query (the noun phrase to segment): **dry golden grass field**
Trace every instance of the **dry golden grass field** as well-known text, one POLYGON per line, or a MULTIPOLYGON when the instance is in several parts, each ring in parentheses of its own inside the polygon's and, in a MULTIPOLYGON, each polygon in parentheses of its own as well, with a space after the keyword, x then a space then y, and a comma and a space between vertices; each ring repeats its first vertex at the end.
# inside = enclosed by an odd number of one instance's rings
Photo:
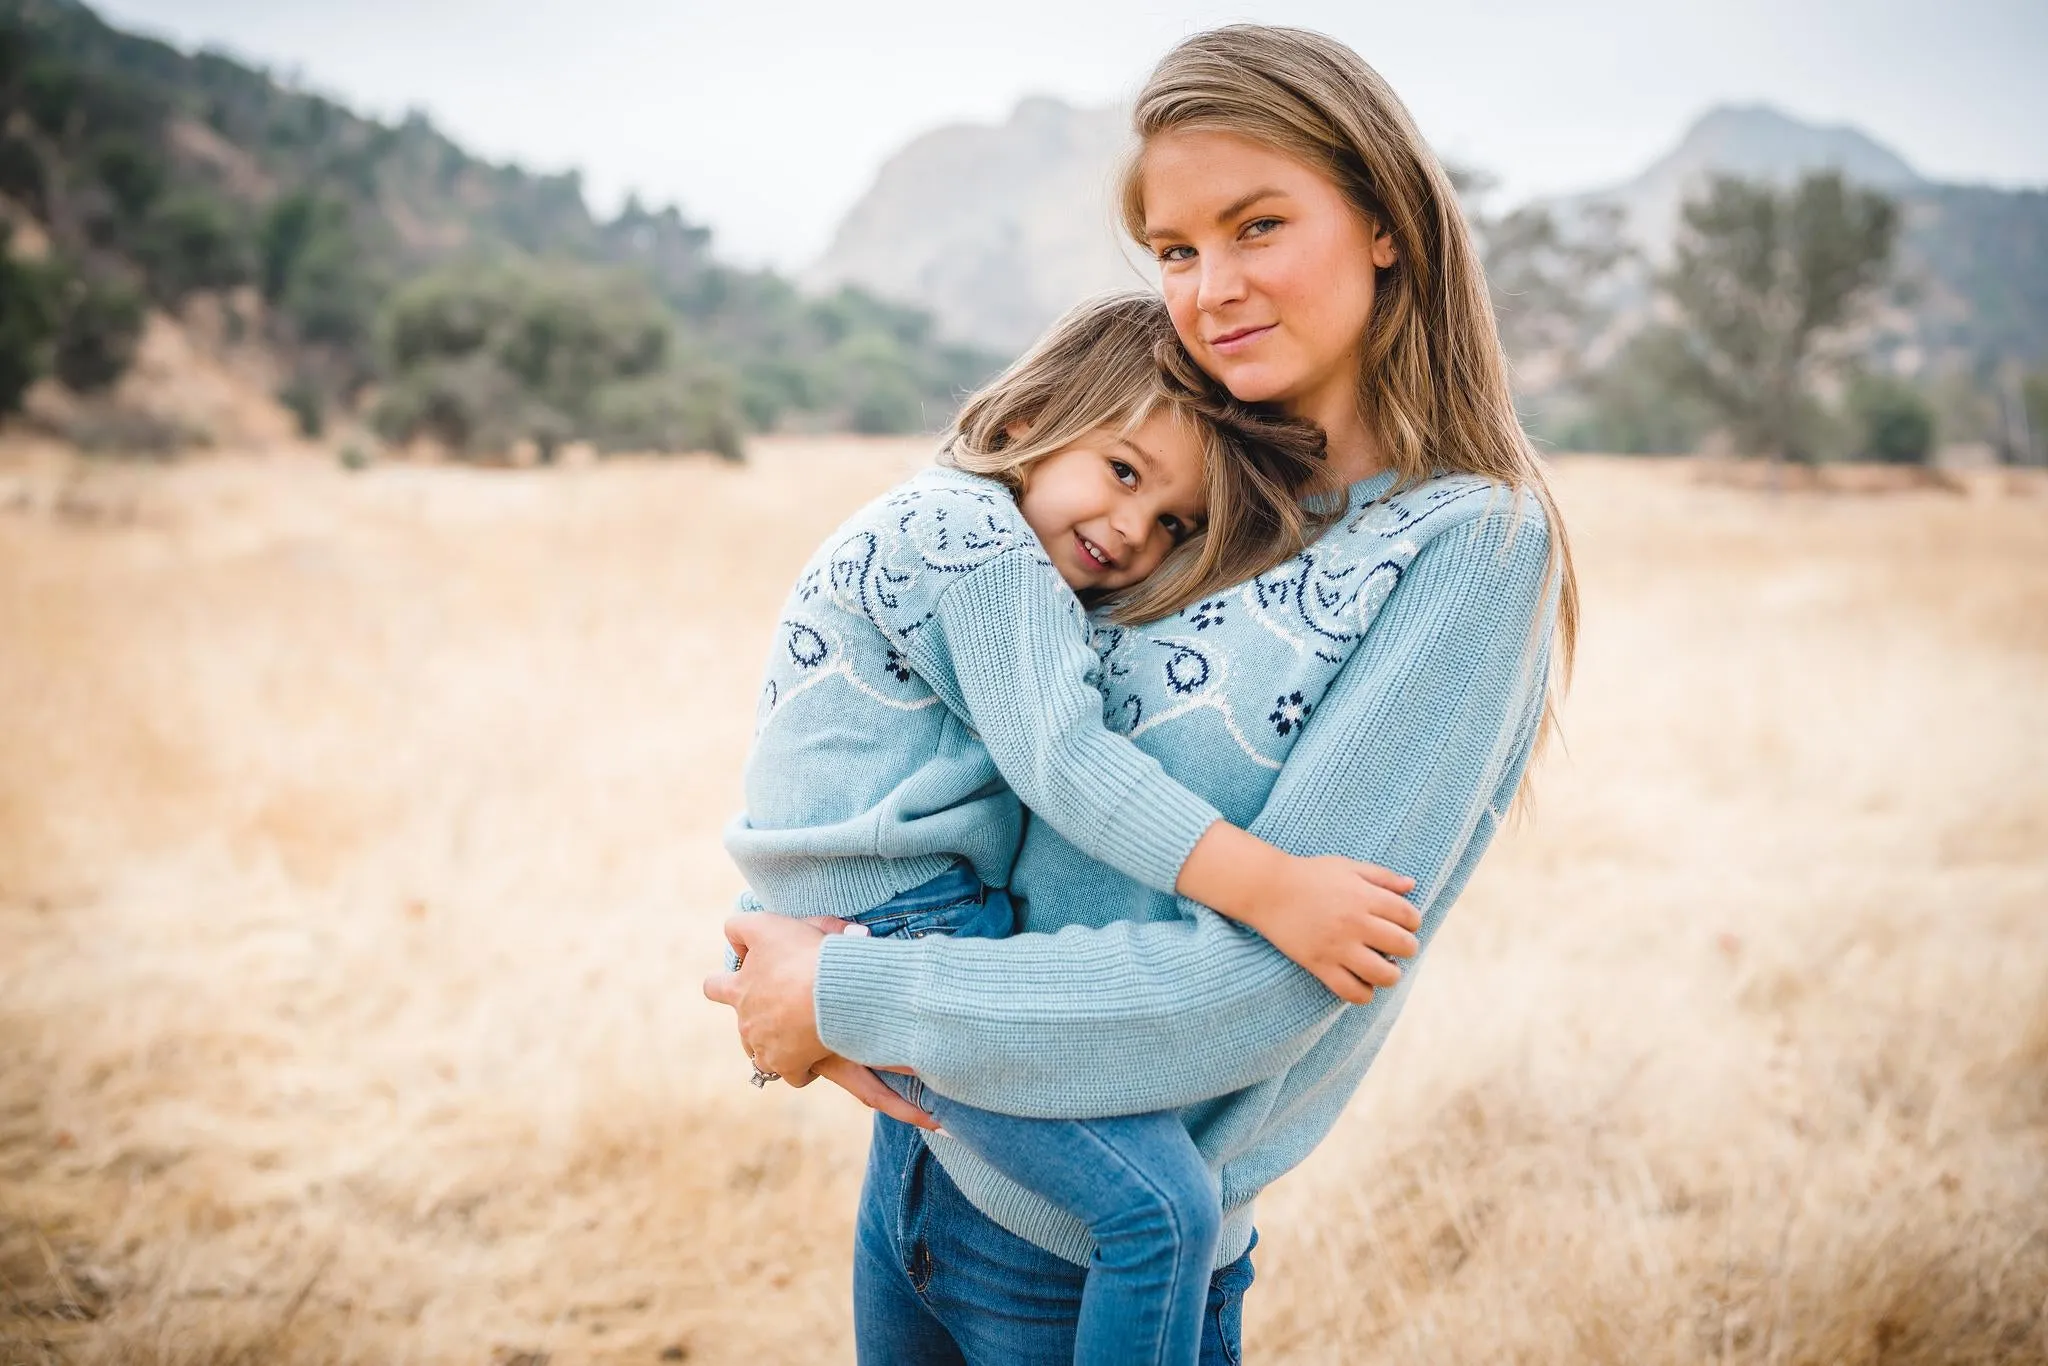
MULTIPOLYGON (((768 442, 750 467, 630 461, 543 473, 384 465, 355 475, 311 455, 93 467, 29 451, 0 466, 0 1360, 9 1363, 808 1363, 852 1360, 845 1283, 866 1114, 830 1088, 753 1090, 724 1012, 699 998, 734 879, 716 835, 735 798, 760 658, 786 581, 820 534, 924 455, 916 443, 768 442)), ((1582 459, 1559 468, 1587 592, 1583 664, 1530 818, 1499 845, 1443 934, 1407 1018, 1335 1134, 1265 1198, 1247 1355, 1264 1363, 1899 1363, 2048 1361, 2048 492, 2038 487, 1777 494, 1699 481, 1693 466, 1582 459)))

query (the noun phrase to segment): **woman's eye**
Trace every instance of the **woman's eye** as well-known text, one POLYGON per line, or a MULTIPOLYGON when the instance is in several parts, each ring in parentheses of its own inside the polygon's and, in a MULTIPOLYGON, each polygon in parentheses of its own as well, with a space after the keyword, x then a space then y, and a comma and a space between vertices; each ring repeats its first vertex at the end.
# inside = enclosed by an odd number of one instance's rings
POLYGON ((1280 226, 1281 220, 1269 217, 1255 220, 1245 225, 1242 235, 1251 236, 1263 235, 1280 226))
POLYGON ((1192 259, 1194 254, 1193 248, 1185 245, 1175 245, 1163 249, 1156 253, 1158 260, 1163 263, 1177 262, 1192 259))
POLYGON ((1109 463, 1113 473, 1118 481, 1129 486, 1134 486, 1137 478, 1135 469, 1128 463, 1112 458, 1109 463))

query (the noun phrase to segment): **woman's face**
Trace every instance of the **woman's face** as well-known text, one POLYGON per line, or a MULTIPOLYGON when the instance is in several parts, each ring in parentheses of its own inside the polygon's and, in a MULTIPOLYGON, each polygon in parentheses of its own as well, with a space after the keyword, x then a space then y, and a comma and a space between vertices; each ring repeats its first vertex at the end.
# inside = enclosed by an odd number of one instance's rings
POLYGON ((1375 297, 1375 270, 1395 263, 1392 237, 1379 235, 1330 178, 1264 145, 1231 133, 1171 129, 1154 137, 1145 149, 1140 181, 1148 242, 1159 262, 1164 296, 1176 329, 1198 363, 1242 401, 1278 403, 1297 415, 1329 423, 1335 404, 1355 406, 1360 348, 1375 297))

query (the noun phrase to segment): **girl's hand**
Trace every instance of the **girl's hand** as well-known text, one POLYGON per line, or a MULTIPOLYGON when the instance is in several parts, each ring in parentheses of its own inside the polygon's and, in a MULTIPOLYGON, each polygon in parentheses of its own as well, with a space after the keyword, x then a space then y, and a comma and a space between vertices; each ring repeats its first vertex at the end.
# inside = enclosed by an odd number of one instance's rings
POLYGON ((1368 1002, 1377 988, 1394 986, 1401 978, 1401 968, 1389 958, 1409 958, 1418 952, 1419 911, 1400 894, 1413 889, 1413 880, 1380 867, 1334 856, 1310 858, 1290 857, 1266 891, 1256 918, 1246 918, 1268 941, 1316 977, 1337 996, 1356 1005, 1368 1002))
POLYGON ((1175 890, 1253 928, 1342 999, 1358 1005, 1370 1000, 1375 988, 1395 985, 1401 972, 1388 958, 1413 956, 1419 949, 1413 934, 1421 925, 1418 911, 1402 897, 1415 886, 1413 879, 1378 866, 1334 856, 1306 857, 1292 855, 1222 820, 1211 824, 1183 864, 1175 890))
POLYGON ((741 964, 737 972, 713 974, 703 982, 707 998, 734 1007, 741 1041, 756 1068, 777 1073, 795 1087, 809 1084, 814 1066, 830 1055, 817 1033, 813 1000, 823 929, 814 924, 768 913, 749 913, 731 917, 725 924, 725 934, 741 964))

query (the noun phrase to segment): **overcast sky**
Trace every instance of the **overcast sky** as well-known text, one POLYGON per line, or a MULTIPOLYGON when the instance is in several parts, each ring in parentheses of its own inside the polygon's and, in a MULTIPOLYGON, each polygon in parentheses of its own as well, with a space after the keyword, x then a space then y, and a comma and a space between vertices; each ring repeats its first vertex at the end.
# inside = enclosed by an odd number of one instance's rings
POLYGON ((631 189, 714 227, 724 257, 796 268, 815 256, 887 154, 918 133, 947 121, 999 121, 1023 94, 1045 93, 1092 105, 1128 98, 1169 44, 1197 28, 1243 18, 1316 27, 1346 40, 1393 82, 1440 154, 1494 172, 1511 198, 1580 189, 1626 178, 1667 148, 1713 103, 1766 101, 1809 121, 1856 124, 1936 179, 2048 185, 2048 4, 2040 0, 1574 0, 1543 4, 1448 0, 1158 4, 1145 0, 865 3, 842 0, 526 0, 516 7, 486 0, 114 0, 94 5, 111 21, 191 47, 217 45, 386 119, 418 107, 469 150, 543 170, 581 169, 594 207, 609 213, 631 189))

